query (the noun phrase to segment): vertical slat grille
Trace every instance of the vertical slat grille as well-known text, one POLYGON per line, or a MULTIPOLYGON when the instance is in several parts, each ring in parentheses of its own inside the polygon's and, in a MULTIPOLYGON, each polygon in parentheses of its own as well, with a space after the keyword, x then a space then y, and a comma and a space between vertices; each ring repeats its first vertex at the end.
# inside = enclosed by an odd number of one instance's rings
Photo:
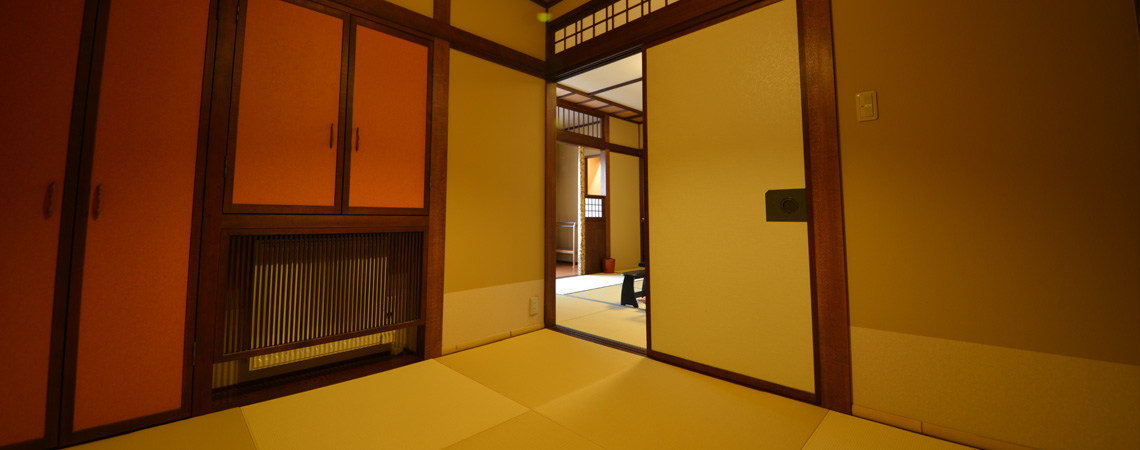
POLYGON ((594 115, 560 106, 556 108, 556 128, 558 129, 572 132, 601 139, 604 139, 604 117, 600 115, 594 115))
POLYGON ((337 337, 354 338, 375 331, 419 320, 422 294, 422 278, 423 232, 392 232, 386 233, 232 236, 230 242, 228 283, 222 342, 224 355, 273 348, 287 349, 327 343, 337 337))

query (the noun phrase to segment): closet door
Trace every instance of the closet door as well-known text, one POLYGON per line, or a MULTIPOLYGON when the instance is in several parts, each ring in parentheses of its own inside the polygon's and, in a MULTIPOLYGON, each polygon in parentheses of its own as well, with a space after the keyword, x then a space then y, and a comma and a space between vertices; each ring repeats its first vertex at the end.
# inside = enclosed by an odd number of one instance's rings
POLYGON ((429 43, 361 21, 354 25, 355 44, 351 105, 352 133, 350 137, 351 150, 345 152, 349 170, 347 188, 349 212, 413 213, 426 214, 425 190, 428 125, 429 43), (359 208, 385 208, 387 211, 363 209, 359 208))
POLYGON ((88 129, 94 124, 94 140, 85 146, 84 160, 90 163, 90 172, 81 176, 83 198, 77 225, 76 259, 82 265, 73 270, 68 359, 64 394, 63 439, 65 444, 187 416, 190 372, 186 323, 189 280, 200 108, 210 0, 112 0, 107 14, 106 37, 98 86, 96 122, 88 119, 88 129))
POLYGON ((343 132, 342 62, 346 52, 347 26, 344 14, 315 4, 296 4, 280 0, 249 0, 240 8, 245 33, 238 44, 236 120, 236 131, 229 162, 227 212, 339 212, 339 137, 343 132), (255 205, 286 205, 278 208, 259 207, 255 205))
POLYGON ((0 371, 0 446, 43 439, 43 446, 53 445, 57 410, 59 386, 52 372, 58 369, 60 356, 52 344, 58 244, 60 239, 63 193, 74 186, 65 177, 71 111, 84 12, 84 0, 6 2, 0 18, 0 111, 0 196, 5 207, 0 212, 0 281, 3 310, 0 314, 0 360, 5 368, 0 371))

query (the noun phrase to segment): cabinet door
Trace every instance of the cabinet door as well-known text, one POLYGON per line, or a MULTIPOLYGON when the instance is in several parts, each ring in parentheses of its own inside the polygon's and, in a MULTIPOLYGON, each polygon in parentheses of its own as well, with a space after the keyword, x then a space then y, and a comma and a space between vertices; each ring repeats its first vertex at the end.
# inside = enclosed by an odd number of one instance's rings
POLYGON ((75 359, 71 404, 65 391, 64 430, 66 443, 114 432, 106 428, 87 432, 82 439, 66 434, 151 416, 132 423, 141 426, 188 415, 188 367, 186 323, 199 122, 210 0, 113 0, 109 10, 98 101, 94 143, 84 159, 90 161, 90 194, 86 217, 80 217, 84 239, 81 279, 73 279, 72 295, 79 288, 78 317, 78 335, 68 353, 75 359))
POLYGON ((49 367, 58 363, 59 355, 52 355, 52 331, 62 194, 70 185, 65 176, 70 120, 85 0, 6 2, 0 18, 0 111, 0 194, 5 208, 0 214, 0 281, 3 311, 0 315, 0 359, 5 367, 0 372, 0 446, 55 436, 46 423, 48 404, 58 405, 58 383, 49 383, 49 367))
POLYGON ((342 60, 347 28, 343 17, 329 14, 342 14, 316 5, 311 8, 279 0, 249 0, 242 12, 245 31, 239 56, 236 142, 231 153, 230 178, 231 185, 228 212, 273 212, 264 208, 249 208, 245 205, 285 205, 326 208, 278 208, 278 212, 338 212, 339 137, 342 132, 342 60))
POLYGON ((352 119, 351 150, 346 152, 349 170, 347 188, 348 207, 353 208, 392 208, 413 209, 417 212, 426 213, 425 196, 426 150, 428 130, 428 110, 429 52, 427 44, 408 40, 358 23, 354 28, 355 44, 351 105, 352 119))

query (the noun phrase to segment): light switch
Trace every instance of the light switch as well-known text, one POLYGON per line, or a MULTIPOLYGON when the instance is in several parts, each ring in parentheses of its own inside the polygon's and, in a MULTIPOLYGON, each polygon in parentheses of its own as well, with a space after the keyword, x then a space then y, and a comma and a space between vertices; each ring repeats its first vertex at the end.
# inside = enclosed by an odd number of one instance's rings
POLYGON ((877 104, 877 95, 875 90, 858 93, 856 95, 857 111, 857 121, 865 121, 876 120, 878 117, 877 104))

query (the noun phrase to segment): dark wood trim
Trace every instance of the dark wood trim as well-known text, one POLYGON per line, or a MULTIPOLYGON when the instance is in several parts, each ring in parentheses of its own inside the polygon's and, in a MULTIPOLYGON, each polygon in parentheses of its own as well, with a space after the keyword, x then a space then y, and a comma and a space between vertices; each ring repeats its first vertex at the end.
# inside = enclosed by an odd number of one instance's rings
POLYGON ((648 127, 649 123, 648 112, 646 51, 641 51, 643 81, 642 98, 647 113, 643 118, 645 122, 640 127, 641 135, 639 165, 640 222, 641 256, 645 271, 645 280, 643 284, 643 293, 645 297, 647 348, 649 352, 653 349, 651 292, 650 279, 650 255, 648 193, 648 127))
POLYGON ((747 387, 772 393, 803 402, 807 403, 816 404, 816 394, 798 390, 744 375, 652 350, 648 350, 647 356, 652 359, 688 370, 747 387))
MULTIPOLYGON (((334 227, 300 228, 284 228, 280 227, 260 228, 236 228, 223 230, 223 244, 228 244, 229 237, 236 236, 294 235, 329 234, 364 233, 427 232, 425 226, 397 226, 375 226, 356 228, 334 227)), ((223 253, 228 257, 228 251, 223 253)))
POLYGON ((813 311, 815 330, 817 385, 821 406, 850 415, 852 402, 850 335, 848 309, 843 206, 838 131, 837 104, 831 22, 830 0, 797 0, 800 36, 801 92, 803 117, 807 190, 810 201, 808 208, 813 311))
POLYGON ((603 139, 596 138, 562 130, 557 130, 556 135, 556 140, 559 141, 592 148, 611 151, 632 156, 641 156, 643 150, 608 142, 603 139))
MULTIPOLYGON (((216 298, 220 295, 219 274, 222 257, 222 232, 223 212, 229 186, 225 174, 230 138, 230 127, 234 124, 231 106, 235 91, 232 89, 238 75, 234 65, 237 52, 238 26, 236 15, 238 0, 219 0, 218 7, 212 92, 210 104, 208 147, 205 184, 203 193, 198 281, 198 295, 195 332, 196 346, 209 350, 214 347, 216 298)), ((212 411, 211 393, 212 387, 212 353, 208 351, 196 352, 192 404, 193 415, 201 415, 212 411)))
POLYGON ((359 378, 421 361, 421 357, 414 354, 406 354, 397 357, 363 358, 355 363, 350 361, 329 367, 305 371, 261 384, 270 386, 250 392, 219 400, 211 400, 210 410, 216 411, 243 406, 284 396, 359 378))
MULTIPOLYGON (((556 312, 557 306, 555 290, 556 264, 556 233, 557 219, 556 214, 557 192, 557 176, 556 169, 557 153, 556 106, 558 101, 556 95, 556 84, 552 82, 546 82, 545 89, 544 180, 544 251, 543 255, 544 267, 544 285, 543 289, 544 307, 543 321, 546 328, 555 327, 557 322, 556 312)), ((577 260, 576 254, 573 260, 577 260)))
POLYGON ((285 351, 308 347, 391 331, 415 327, 421 327, 426 322, 422 319, 409 322, 364 330, 316 339, 249 350, 226 354, 221 348, 215 347, 214 363, 224 362, 245 359, 285 351))
POLYGON ((548 9, 561 2, 563 0, 530 0, 534 3, 544 8, 548 9))
POLYGON ((435 20, 444 24, 450 25, 451 19, 451 0, 434 0, 433 5, 433 17, 435 20))
POLYGON ((218 2, 210 2, 207 27, 199 112, 198 134, 191 230, 190 253, 188 262, 187 297, 183 354, 182 405, 178 418, 185 418, 191 416, 193 412, 196 340, 198 290, 201 284, 199 278, 201 263, 203 221, 209 158, 208 154, 210 133, 213 87, 216 60, 218 19, 218 2))
MULTIPOLYGON (((611 167, 610 162, 610 150, 604 148, 601 153, 601 161, 600 168, 603 172, 603 182, 602 191, 604 195, 602 202, 605 238, 604 255, 605 258, 612 258, 612 252, 611 248, 612 240, 612 232, 610 208, 611 193, 610 176, 611 167)), ((609 138, 607 128, 604 133, 608 142, 609 138)))
POLYGON ((355 45, 351 16, 344 14, 342 24, 342 30, 340 92, 337 131, 337 156, 335 172, 333 209, 337 212, 343 212, 343 208, 347 203, 346 181, 347 160, 352 141, 350 125, 348 121, 348 111, 350 63, 354 62, 353 52, 355 45))
POLYGON ((429 225, 429 219, 425 216, 373 216, 351 215, 242 215, 226 214, 220 218, 219 227, 225 229, 357 229, 403 227, 425 227, 429 225))
POLYGON ((614 101, 598 97, 591 93, 588 93, 566 85, 559 84, 558 88, 571 92, 574 95, 582 96, 590 99, 589 101, 578 103, 562 100, 567 104, 576 105, 587 110, 595 114, 602 114, 606 115, 610 114, 599 110, 610 106, 619 108, 625 111, 633 112, 640 116, 644 114, 643 111, 614 101), (605 103, 607 105, 600 108, 594 108, 583 105, 583 103, 588 103, 594 101, 605 103))
POLYGON ((79 192, 78 188, 86 133, 88 105, 95 65, 95 58, 98 54, 100 61, 105 40, 99 43, 96 31, 100 18, 105 29, 106 17, 99 17, 100 6, 98 0, 89 0, 85 2, 79 42, 71 113, 69 120, 69 131, 64 179, 62 183, 59 236, 57 247, 48 367, 47 392, 43 438, 5 447, 13 449, 53 448, 58 445, 62 410, 61 400, 65 384, 65 344, 72 333, 68 333, 70 290, 70 279, 73 263, 73 249, 76 244, 75 226, 77 215, 76 208, 79 192))
POLYGON ((555 324, 547 327, 553 331, 561 333, 611 348, 627 352, 641 356, 647 356, 647 350, 630 344, 606 338, 588 333, 564 326, 555 324))
POLYGON ((429 187, 428 191, 429 205, 427 251, 427 263, 424 318, 425 322, 422 339, 424 358, 436 358, 442 355, 442 327, 446 238, 446 200, 448 164, 448 122, 450 45, 447 41, 437 40, 433 44, 432 61, 430 163, 429 187))
POLYGON ((627 86, 633 84, 638 83, 643 81, 642 77, 637 78, 620 83, 595 90, 589 93, 590 96, 596 96, 601 93, 627 86))
MULTIPOLYGON (((692 31, 694 26, 706 26, 712 24, 709 21, 733 12, 738 9, 758 3, 769 4, 778 0, 703 0, 698 2, 679 2, 661 9, 644 18, 631 22, 607 32, 603 38, 590 39, 560 53, 548 56, 549 71, 553 78, 560 79, 580 73, 594 66, 599 60, 612 58, 633 48, 658 42, 664 38, 680 36, 692 31)), ((589 10, 588 6, 597 3, 596 8, 605 2, 590 2, 575 10, 573 14, 567 14, 547 26, 548 35, 552 35, 557 29, 575 20, 589 10)))
POLYGON ((546 78, 546 65, 543 60, 494 42, 435 19, 427 17, 387 2, 380 2, 369 0, 335 0, 335 3, 347 8, 349 13, 418 33, 428 37, 438 38, 449 42, 451 48, 536 77, 546 78))
POLYGON ((54 435, 46 437, 0 446, 0 450, 39 450, 56 447, 57 445, 54 441, 58 437, 54 435))
POLYGON ((80 142, 77 190, 77 201, 75 206, 74 229, 71 252, 71 269, 69 281, 66 333, 65 337, 60 412, 59 445, 68 445, 78 442, 78 437, 73 429, 76 388, 79 333, 83 275, 86 244, 87 218, 91 212, 92 172, 99 99, 109 21, 110 1, 91 1, 87 5, 97 5, 94 20, 90 73, 80 142))
POLYGON ((346 215, 348 207, 348 198, 350 194, 350 171, 352 154, 353 132, 354 125, 353 118, 353 102, 355 75, 356 49, 356 25, 361 24, 360 18, 349 16, 343 22, 344 32, 342 44, 341 71, 341 100, 339 105, 338 142, 338 157, 336 171, 335 203, 338 213, 346 215))
POLYGON ((67 442, 61 442, 61 446, 69 446, 126 433, 152 426, 163 424, 185 418, 184 408, 149 415, 106 425, 71 432, 62 436, 60 439, 67 442))

